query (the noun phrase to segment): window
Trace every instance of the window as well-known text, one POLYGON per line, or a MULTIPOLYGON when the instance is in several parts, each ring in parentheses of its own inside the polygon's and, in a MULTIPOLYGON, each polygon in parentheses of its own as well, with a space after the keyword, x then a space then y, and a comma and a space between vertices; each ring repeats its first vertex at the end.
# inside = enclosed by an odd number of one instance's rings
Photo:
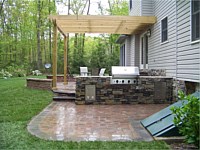
POLYGON ((145 53, 146 57, 146 64, 148 64, 148 36, 146 35, 145 34, 146 38, 145 36, 146 41, 145 39, 146 51, 146 55, 145 53))
POLYGON ((192 0, 192 6, 191 11, 192 15, 191 13, 192 19, 191 17, 192 21, 192 41, 199 40, 200 38, 200 1, 196 0, 192 0))
POLYGON ((120 58, 121 56, 120 60, 120 64, 121 66, 125 66, 125 44, 123 44, 120 49, 120 58))
POLYGON ((168 21, 167 17, 162 20, 161 21, 161 42, 164 42, 168 40, 168 21))
POLYGON ((143 66, 143 57, 144 53, 143 55, 144 48, 144 44, 143 41, 144 43, 144 38, 142 36, 141 40, 142 44, 141 45, 141 63, 143 66))
POLYGON ((129 1, 130 11, 132 8, 132 0, 129 1))

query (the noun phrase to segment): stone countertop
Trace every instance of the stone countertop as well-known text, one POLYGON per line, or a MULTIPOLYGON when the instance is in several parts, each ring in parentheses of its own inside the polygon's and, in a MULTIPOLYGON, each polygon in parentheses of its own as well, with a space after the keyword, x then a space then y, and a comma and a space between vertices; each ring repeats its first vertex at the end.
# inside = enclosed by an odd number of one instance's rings
POLYGON ((76 78, 112 78, 112 76, 75 76, 77 77, 73 77, 76 78))
MULTIPOLYGON (((151 79, 157 78, 170 79, 174 78, 173 77, 167 76, 137 76, 140 78, 153 78, 151 79)), ((112 78, 112 76, 77 76, 74 78, 112 78)))
POLYGON ((154 79, 159 78, 168 79, 172 79, 174 77, 166 76, 139 76, 139 78, 154 78, 152 79, 156 78, 154 79))

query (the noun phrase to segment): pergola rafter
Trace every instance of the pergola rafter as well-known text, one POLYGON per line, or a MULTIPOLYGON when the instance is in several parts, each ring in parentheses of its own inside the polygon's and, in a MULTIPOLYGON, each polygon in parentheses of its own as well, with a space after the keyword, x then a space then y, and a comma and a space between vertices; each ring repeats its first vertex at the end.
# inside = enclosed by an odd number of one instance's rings
POLYGON ((156 22, 156 17, 152 16, 101 16, 85 15, 80 16, 72 15, 59 15, 57 16, 50 16, 51 21, 52 20, 56 20, 57 26, 63 33, 99 33, 120 34, 128 34, 130 35, 139 33, 147 28, 156 22))
MULTIPOLYGON (((55 41, 57 36, 57 29, 63 34, 64 38, 64 44, 65 42, 66 43, 68 39, 67 35, 69 34, 67 33, 98 33, 119 34, 125 34, 129 35, 133 34, 137 34, 141 33, 147 29, 156 22, 156 17, 152 16, 110 16, 88 15, 50 15, 49 18, 53 22, 54 26, 54 39, 53 58, 58 56, 57 55, 57 45, 56 47, 57 42, 55 41)), ((56 82, 57 58, 53 59, 53 87, 55 90, 56 86, 56 82)), ((66 69, 66 64, 64 66, 64 76, 68 75, 67 74, 66 69)), ((68 55, 67 54, 67 51, 66 44, 65 44, 64 55, 68 55)), ((66 61, 67 57, 65 56, 64 59, 64 63, 68 62, 66 61)), ((64 79, 64 83, 68 83, 67 82, 66 76, 64 79)))

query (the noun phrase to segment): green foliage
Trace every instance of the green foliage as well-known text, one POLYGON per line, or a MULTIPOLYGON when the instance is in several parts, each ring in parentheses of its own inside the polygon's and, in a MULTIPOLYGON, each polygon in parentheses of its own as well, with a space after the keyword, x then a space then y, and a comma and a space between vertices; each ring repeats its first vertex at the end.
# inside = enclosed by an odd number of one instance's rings
POLYGON ((11 149, 22 150, 22 149, 27 150, 38 149, 45 150, 50 149, 48 150, 73 149, 77 150, 98 149, 106 150, 119 149, 125 149, 129 150, 132 149, 136 150, 143 149, 153 149, 151 150, 160 149, 170 149, 166 143, 162 142, 153 141, 153 142, 116 142, 118 141, 110 142, 103 142, 99 141, 91 142, 71 142, 43 140, 31 135, 27 130, 27 125, 31 119, 33 117, 39 113, 43 109, 52 101, 52 93, 48 91, 40 90, 28 89, 24 86, 26 81, 25 78, 11 78, 10 80, 6 80, 0 79, 0 91, 1 95, 0 100, 0 149, 3 150, 11 149))
POLYGON ((6 68, 7 71, 10 72, 13 76, 14 77, 23 77, 27 75, 27 71, 26 66, 22 65, 19 66, 15 64, 13 64, 7 67, 6 68))
MULTIPOLYGON (((11 62, 20 65, 25 64, 25 63, 32 67, 34 67, 32 62, 38 62, 37 36, 38 12, 39 10, 41 15, 40 26, 39 30, 41 34, 40 38, 41 54, 43 63, 51 61, 50 56, 52 51, 47 48, 51 47, 50 41, 51 30, 51 26, 50 22, 48 18, 49 13, 54 14, 56 11, 55 5, 55 1, 49 0, 41 0, 41 9, 37 10, 37 4, 38 0, 36 1, 18 0, 12 1, 14 0, 6 0, 1 2, 0 17, 0 68, 5 68, 9 66, 11 62)), ((19 73, 23 70, 19 70, 17 74, 20 76, 23 76, 19 73)), ((37 68, 33 69, 38 69, 38 65, 37 68)))
POLYGON ((175 113, 174 122, 174 123, 179 129, 180 134, 184 135, 187 143, 192 143, 199 147, 199 138, 200 129, 199 131, 200 121, 200 102, 199 98, 195 97, 191 95, 186 96, 182 91, 179 91, 179 97, 181 100, 185 100, 187 101, 183 101, 183 107, 172 107, 171 109, 173 113, 174 115, 175 113))
POLYGON ((106 10, 112 15, 128 15, 128 9, 129 11, 128 7, 129 9, 128 5, 128 1, 126 0, 109 0, 109 6, 110 8, 106 10))
MULTIPOLYGON (((90 37, 85 37, 85 46, 84 51, 79 50, 81 49, 80 47, 76 48, 74 46, 72 42, 70 42, 69 61, 70 68, 70 72, 73 74, 79 74, 79 67, 82 66, 87 66, 89 69, 90 70, 94 68, 106 68, 106 72, 110 74, 110 70, 111 66, 120 64, 119 63, 119 45, 115 43, 116 39, 117 39, 118 35, 110 35, 110 36, 90 37)), ((69 40, 74 41, 75 39, 75 37, 73 37, 69 40)), ((58 60, 58 64, 60 60, 58 60)), ((64 61, 60 62, 61 63, 64 61)))
MULTIPOLYGON (((52 59, 52 24, 47 17, 51 14, 55 14, 58 11, 56 7, 58 3, 60 4, 68 5, 68 1, 64 0, 59 1, 45 0, 30 1, 24 0, 18 0, 14 1, 10 0, 5 0, 2 4, 0 16, 0 70, 3 69, 9 72, 15 76, 23 76, 26 74, 30 74, 32 70, 39 70, 45 73, 44 66, 45 63, 51 63, 52 59), (40 44, 38 46, 38 40, 40 40, 40 44), (26 67, 22 65, 26 63, 26 67), (41 35, 38 37, 38 33, 41 35)), ((111 66, 119 64, 119 46, 115 42, 119 35, 102 35, 98 37, 89 37, 84 34, 78 34, 69 38, 68 63, 69 72, 72 74, 79 74, 79 66, 87 66, 90 68, 88 69, 105 67, 108 74, 111 66)), ((103 14, 118 15, 128 15, 128 4, 126 0, 109 0, 109 9, 103 9, 103 14)), ((88 10, 88 0, 70 0, 70 14, 85 14, 88 10)), ((58 45, 57 56, 58 56, 57 63, 57 68, 58 74, 63 74, 64 60, 63 52, 64 48, 63 38, 62 35, 58 34, 58 45)))
POLYGON ((12 74, 7 71, 6 72, 3 68, 0 72, 0 77, 4 78, 5 79, 12 77, 12 74))

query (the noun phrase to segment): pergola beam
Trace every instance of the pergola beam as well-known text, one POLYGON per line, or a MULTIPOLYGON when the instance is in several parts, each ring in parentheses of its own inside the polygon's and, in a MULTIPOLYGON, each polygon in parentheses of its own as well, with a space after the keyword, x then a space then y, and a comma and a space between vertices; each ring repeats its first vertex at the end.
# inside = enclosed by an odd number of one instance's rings
POLYGON ((60 32, 60 29, 62 34, 71 33, 100 33, 119 34, 127 34, 132 35, 130 34, 135 33, 145 29, 156 22, 156 17, 152 16, 107 16, 79 15, 81 16, 73 15, 59 15, 57 16, 52 16, 48 17, 53 20, 54 19, 56 19, 56 22, 59 30, 60 32))
POLYGON ((115 21, 119 20, 128 21, 140 21, 145 23, 145 22, 147 23, 152 22, 152 23, 156 21, 156 17, 152 16, 115 16, 103 15, 105 16, 97 15, 50 15, 49 17, 50 19, 67 20, 86 20, 86 21, 90 20, 94 21, 95 20, 99 20, 106 21, 104 20, 111 21, 115 21))

